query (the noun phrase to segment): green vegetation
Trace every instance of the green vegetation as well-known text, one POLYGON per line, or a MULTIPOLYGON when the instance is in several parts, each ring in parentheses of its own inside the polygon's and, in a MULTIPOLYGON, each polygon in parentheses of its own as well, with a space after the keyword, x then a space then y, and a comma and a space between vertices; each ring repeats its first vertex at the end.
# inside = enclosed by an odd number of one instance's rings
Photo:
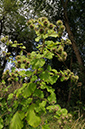
POLYGON ((85 6, 85 0, 38 0, 0 0, 0 62, 0 129, 18 128, 27 129, 44 129, 52 128, 54 129, 58 128, 71 129, 85 129, 85 67, 85 6), (14 68, 9 65, 11 72, 8 70, 4 71, 6 64, 11 61, 14 65, 14 68), (66 118, 65 114, 69 114, 69 113, 73 116, 70 120, 66 118), (32 122, 32 117, 29 116, 34 116, 38 122, 35 124, 35 128, 32 123, 37 121, 33 120, 32 122), (50 102, 55 99, 55 103, 50 102), (59 117, 62 113, 63 111, 63 116, 59 117), (62 119, 64 115, 65 119, 63 121, 62 119), (32 112, 28 114, 31 110, 32 108, 32 112), (42 122, 39 124, 39 120, 42 122), (35 104, 32 106, 30 105, 35 104), (22 71, 19 70, 22 69, 22 71))
POLYGON ((27 22, 30 28, 35 30, 37 36, 35 39, 36 42, 42 41, 42 44, 37 45, 37 51, 33 51, 29 54, 25 49, 26 47, 16 41, 12 42, 8 39, 8 36, 2 38, 1 41, 7 45, 9 45, 14 48, 19 47, 20 50, 21 48, 20 54, 16 56, 16 60, 12 60, 12 55, 11 57, 10 53, 5 53, 6 55, 6 59, 15 63, 15 67, 13 67, 11 72, 10 73, 8 69, 3 73, 2 80, 0 87, 1 96, 0 97, 0 111, 1 109, 0 116, 1 114, 0 121, 0 128, 19 129, 26 129, 29 125, 32 127, 36 128, 39 126, 43 128, 41 129, 46 129, 46 128, 50 129, 50 127, 48 124, 49 117, 47 116, 45 121, 42 122, 42 115, 44 115, 52 113, 52 117, 57 121, 59 128, 65 128, 65 125, 72 122, 72 116, 65 108, 61 108, 61 106, 57 104, 55 91, 52 87, 52 85, 56 83, 57 80, 60 80, 61 82, 66 81, 70 79, 72 83, 73 82, 77 83, 78 79, 78 76, 75 76, 73 72, 72 72, 68 69, 57 71, 58 70, 52 68, 50 64, 46 64, 46 62, 47 58, 50 62, 54 56, 58 58, 58 60, 63 62, 67 59, 67 54, 64 49, 65 45, 71 44, 70 40, 63 41, 65 40, 61 39, 61 41, 59 41, 55 42, 51 40, 49 40, 49 37, 56 38, 56 37, 60 38, 62 35, 65 28, 62 22, 60 21, 57 22, 56 25, 50 23, 46 17, 41 17, 41 18, 34 20, 33 19, 27 22), (28 83, 27 81, 23 83, 23 81, 26 76, 28 79, 28 83), (16 68, 19 68, 26 69, 28 70, 16 70, 16 68), (55 31, 54 28, 58 25, 58 30, 55 31), (22 54, 25 50, 26 56, 22 54), (29 67, 30 69, 29 71, 28 69, 29 67))

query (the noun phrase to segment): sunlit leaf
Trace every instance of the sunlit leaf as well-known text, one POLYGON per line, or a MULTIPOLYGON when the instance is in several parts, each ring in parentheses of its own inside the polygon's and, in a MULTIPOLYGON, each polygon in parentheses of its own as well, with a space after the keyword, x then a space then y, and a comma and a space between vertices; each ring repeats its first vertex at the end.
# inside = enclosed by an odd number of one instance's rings
POLYGON ((0 116, 0 129, 4 128, 3 127, 3 123, 4 125, 3 120, 0 116))
POLYGON ((41 120, 39 116, 37 116, 37 115, 34 111, 34 105, 32 104, 29 108, 26 115, 26 119, 29 125, 30 125, 35 128, 35 127, 39 126, 39 125, 41 122, 41 120))
POLYGON ((23 125, 20 115, 18 112, 16 112, 13 117, 11 121, 11 123, 9 129, 22 129, 23 125))
POLYGON ((26 98, 30 96, 34 91, 36 88, 36 84, 35 83, 32 83, 28 84, 26 88, 25 88, 23 92, 23 96, 26 98))
POLYGON ((7 100, 8 100, 12 99, 14 94, 12 92, 10 95, 9 93, 7 100))

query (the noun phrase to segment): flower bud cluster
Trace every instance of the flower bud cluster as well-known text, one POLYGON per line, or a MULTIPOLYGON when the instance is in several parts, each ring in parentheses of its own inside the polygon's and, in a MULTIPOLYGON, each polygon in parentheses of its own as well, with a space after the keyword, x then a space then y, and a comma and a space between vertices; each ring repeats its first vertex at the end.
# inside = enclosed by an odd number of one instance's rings
POLYGON ((44 24, 44 21, 48 21, 48 18, 46 17, 40 17, 42 18, 38 18, 39 23, 40 22, 43 22, 44 24))
POLYGON ((73 72, 71 72, 68 68, 67 70, 61 71, 59 72, 61 73, 59 73, 61 77, 61 81, 66 81, 70 78, 72 81, 77 82, 79 78, 76 74, 76 77, 73 72))
POLYGON ((34 24, 30 24, 30 29, 34 29, 34 24))
POLYGON ((79 78, 76 74, 76 77, 75 75, 71 75, 71 80, 75 82, 77 82, 79 78))
POLYGON ((53 29, 54 27, 54 26, 51 22, 48 27, 50 28, 48 29, 53 29))
POLYGON ((17 76, 18 78, 18 73, 14 72, 13 74, 13 72, 9 74, 8 82, 10 82, 10 83, 14 81, 15 83, 17 76))
POLYGON ((53 112, 55 115, 54 116, 57 120, 57 122, 59 126, 59 128, 60 128, 64 129, 65 125, 70 122, 72 122, 72 115, 65 110, 67 109, 60 109, 62 108, 58 105, 52 105, 54 106, 50 106, 49 111, 49 112, 53 112))
POLYGON ((72 44, 70 40, 68 39, 67 38, 65 44, 70 45, 72 44))
POLYGON ((64 48, 65 42, 65 40, 63 39, 61 39, 61 43, 64 48))
POLYGON ((64 47, 61 45, 59 45, 57 51, 58 53, 62 53, 64 51, 64 47))
POLYGON ((64 30, 65 32, 65 26, 64 26, 62 21, 60 20, 59 20, 56 22, 57 26, 58 37, 61 37, 63 33, 64 30))
POLYGON ((2 79, 6 80, 9 76, 9 70, 7 70, 3 73, 2 78, 2 79))
POLYGON ((16 55, 16 59, 15 57, 16 61, 15 64, 16 68, 21 68, 23 63, 23 68, 27 69, 28 68, 31 66, 29 65, 30 63, 27 57, 26 59, 21 57, 18 55, 17 57, 16 55))
POLYGON ((6 83, 11 83, 12 81, 16 81, 16 79, 18 75, 19 74, 15 72, 13 73, 9 72, 9 70, 7 70, 3 73, 2 80, 3 78, 6 83))
POLYGON ((27 25, 29 25, 33 22, 30 20, 29 20, 27 21, 27 25))
POLYGON ((42 28, 40 28, 39 31, 40 34, 43 34, 44 33, 44 29, 42 28))
POLYGON ((72 120, 72 116, 69 112, 67 115, 63 114, 61 114, 61 116, 59 120, 57 120, 57 122, 59 126, 59 128, 64 129, 65 125, 70 122, 71 124, 72 120))
POLYGON ((8 36, 4 37, 2 37, 1 39, 1 43, 2 42, 4 43, 8 41, 8 36))
POLYGON ((48 21, 46 19, 43 23, 46 28, 48 25, 48 21))
POLYGON ((27 23, 27 25, 31 28, 29 29, 34 29, 35 31, 38 35, 45 34, 46 34, 49 29, 53 29, 54 28, 54 24, 50 23, 46 17, 42 17, 37 20, 29 20, 27 23), (35 23, 35 21, 36 21, 36 22, 35 23))
POLYGON ((67 53, 64 51, 62 51, 60 55, 59 53, 58 60, 61 61, 65 61, 67 57, 67 53))
POLYGON ((59 26, 63 25, 63 22, 60 20, 59 19, 56 23, 58 27, 59 26))
POLYGON ((67 57, 67 54, 64 50, 64 45, 62 44, 60 45, 59 45, 55 48, 52 49, 52 52, 56 54, 57 54, 58 60, 61 61, 65 61, 67 57))

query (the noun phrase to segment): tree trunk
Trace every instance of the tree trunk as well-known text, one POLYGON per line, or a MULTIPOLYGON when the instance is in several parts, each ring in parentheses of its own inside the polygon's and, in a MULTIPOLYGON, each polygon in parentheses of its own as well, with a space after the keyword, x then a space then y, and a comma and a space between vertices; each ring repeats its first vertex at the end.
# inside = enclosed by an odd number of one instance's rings
MULTIPOLYGON (((68 105, 70 103, 72 91, 72 83, 71 80, 69 84, 70 86, 70 87, 68 95, 68 105)), ((73 55, 72 53, 70 64, 70 70, 72 70, 73 57, 73 55)))
POLYGON ((75 53, 78 63, 80 66, 83 66, 83 62, 80 54, 77 46, 76 43, 74 36, 70 28, 69 23, 67 12, 67 6, 68 0, 66 0, 64 3, 64 0, 61 0, 62 5, 64 10, 63 9, 64 15, 64 20, 67 32, 68 32, 69 38, 71 40, 73 49, 75 53))
MULTIPOLYGON (((0 82, 1 80, 1 79, 3 72, 5 68, 6 63, 7 61, 5 57, 4 58, 0 57, 0 82), (2 62, 3 60, 3 64, 2 66, 2 62)), ((2 19, 0 19, 0 39, 1 37, 4 25, 5 16, 4 15, 2 19)))
POLYGON ((76 57, 78 61, 78 64, 81 66, 83 66, 83 62, 80 54, 77 46, 76 43, 75 39, 69 25, 69 23, 66 10, 64 8, 64 19, 67 32, 68 32, 69 38, 71 40, 73 49, 75 53, 76 57))
POLYGON ((3 15, 3 17, 0 21, 0 36, 1 36, 4 24, 5 17, 3 15))
POLYGON ((84 67, 84 63, 81 56, 78 48, 76 44, 75 38, 70 28, 68 17, 67 12, 67 6, 68 0, 66 0, 64 3, 64 0, 60 0, 63 7, 64 19, 66 29, 70 40, 71 40, 73 49, 77 59, 79 65, 80 71, 82 75, 82 80, 85 84, 85 78, 84 80, 85 72, 84 67), (84 76, 83 77, 83 75, 84 75, 84 76))
POLYGON ((2 60, 0 60, 0 82, 2 79, 1 80, 2 76, 2 75, 5 68, 6 62, 7 62, 5 58, 4 61, 4 62, 2 66, 1 65, 2 60))

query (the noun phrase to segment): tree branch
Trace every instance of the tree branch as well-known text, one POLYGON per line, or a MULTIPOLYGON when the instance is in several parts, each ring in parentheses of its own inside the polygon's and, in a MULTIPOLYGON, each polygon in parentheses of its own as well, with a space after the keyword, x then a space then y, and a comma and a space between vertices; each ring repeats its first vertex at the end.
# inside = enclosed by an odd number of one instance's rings
POLYGON ((66 0, 65 4, 65 8, 66 6, 67 8, 68 0, 66 0))

